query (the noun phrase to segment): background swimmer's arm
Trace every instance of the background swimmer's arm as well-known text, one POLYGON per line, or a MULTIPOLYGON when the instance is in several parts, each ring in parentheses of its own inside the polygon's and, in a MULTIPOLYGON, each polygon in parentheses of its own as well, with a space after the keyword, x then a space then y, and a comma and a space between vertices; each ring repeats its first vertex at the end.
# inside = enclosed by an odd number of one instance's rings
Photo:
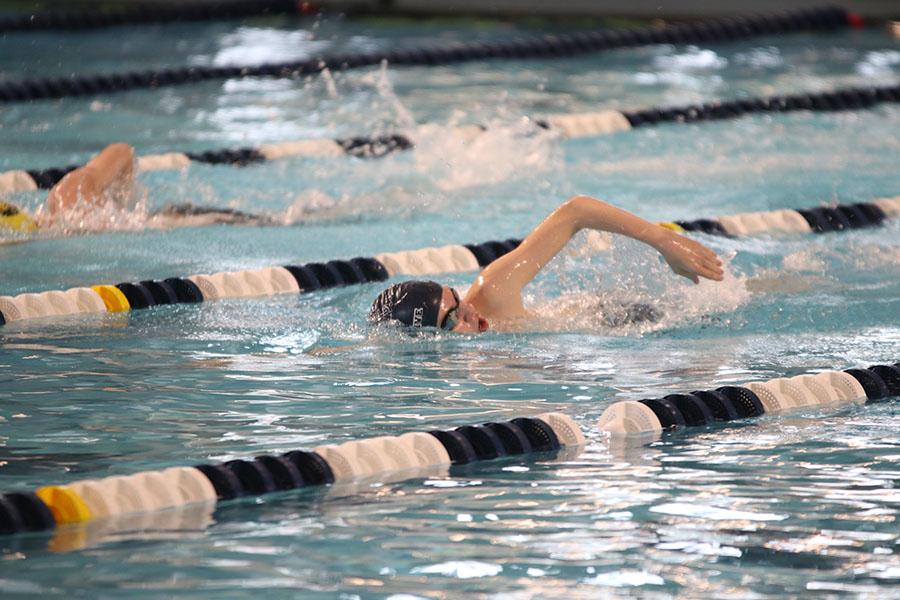
POLYGON ((529 234, 517 249, 496 260, 483 270, 474 283, 467 297, 486 317, 512 317, 527 314, 522 305, 521 294, 523 289, 536 275, 566 244, 579 230, 587 228, 624 235, 643 242, 657 249, 675 272, 697 282, 700 276, 716 280, 722 280, 721 263, 712 250, 695 241, 601 201, 585 196, 575 196, 559 207, 529 234))
POLYGON ((108 198, 114 201, 129 197, 133 185, 134 165, 134 155, 130 145, 123 143, 109 145, 84 166, 67 174, 52 188, 48 196, 47 207, 51 215, 69 209, 79 201, 100 205, 108 198))
POLYGON ((215 224, 234 224, 259 226, 264 225, 273 225, 277 222, 267 215, 257 215, 228 208, 219 208, 203 206, 196 206, 189 202, 180 204, 168 204, 152 215, 154 225, 165 227, 188 226, 201 226, 215 224))

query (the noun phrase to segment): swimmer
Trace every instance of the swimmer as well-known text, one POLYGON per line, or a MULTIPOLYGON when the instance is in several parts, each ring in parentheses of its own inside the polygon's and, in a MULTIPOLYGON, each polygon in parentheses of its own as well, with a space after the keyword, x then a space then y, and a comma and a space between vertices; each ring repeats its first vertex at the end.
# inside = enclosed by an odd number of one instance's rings
POLYGON ((32 218, 13 205, 4 202, 0 203, 0 225, 15 229, 30 231, 51 225, 64 215, 77 209, 84 210, 100 209, 110 203, 125 207, 131 203, 134 189, 134 168, 135 160, 132 148, 126 143, 115 143, 106 147, 83 166, 68 172, 50 191, 46 202, 32 218))
POLYGON ((517 248, 489 264, 477 277, 465 297, 461 298, 454 288, 431 281, 409 281, 390 286, 374 300, 369 317, 372 322, 395 322, 415 328, 430 327, 461 333, 482 333, 490 328, 507 329, 518 320, 535 317, 523 306, 522 290, 552 258, 557 255, 574 235, 584 228, 624 235, 648 244, 659 252, 675 273, 698 283, 701 277, 717 281, 723 280, 722 264, 715 252, 700 243, 599 200, 585 196, 575 196, 561 205, 531 232, 517 248))
MULTIPOLYGON (((35 216, 30 216, 11 204, 0 201, 0 226, 21 231, 31 231, 50 226, 67 215, 81 211, 99 210, 111 204, 127 210, 134 204, 135 192, 134 178, 135 160, 133 149, 127 143, 115 143, 108 146, 84 165, 66 174, 50 191, 45 205, 37 210, 35 216)), ((224 223, 261 225, 274 224, 273 220, 267 217, 248 214, 235 210, 196 206, 188 203, 177 205, 169 205, 152 215, 152 225, 163 227, 220 224, 224 223)))

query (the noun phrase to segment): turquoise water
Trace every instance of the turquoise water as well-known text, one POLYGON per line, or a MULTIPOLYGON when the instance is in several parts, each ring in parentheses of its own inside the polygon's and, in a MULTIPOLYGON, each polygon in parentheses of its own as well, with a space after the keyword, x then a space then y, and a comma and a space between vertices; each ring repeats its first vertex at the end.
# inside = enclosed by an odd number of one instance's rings
MULTIPOLYGON (((555 411, 573 415, 589 436, 581 452, 477 464, 407 480, 367 482, 222 503, 213 515, 149 514, 121 524, 0 539, 0 586, 4 598, 244 598, 266 593, 277 598, 592 598, 630 595, 654 598, 895 598, 899 578, 897 413, 895 403, 816 410, 676 433, 650 445, 612 446, 592 428, 604 409, 615 402, 740 382, 900 361, 900 225, 833 235, 745 239, 699 237, 729 261, 727 281, 696 286, 678 280, 638 243, 616 240, 610 252, 558 258, 529 290, 528 302, 549 316, 534 332, 414 339, 371 333, 364 320, 380 284, 354 286, 310 294, 30 321, 0 327, 0 480, 4 493, 75 480, 212 461, 555 411), (597 297, 652 302, 667 315, 658 325, 614 329, 597 314, 597 297)), ((525 117, 617 107, 636 108, 846 86, 896 84, 900 78, 900 43, 875 29, 829 35, 805 34, 702 47, 656 46, 561 60, 485 62, 436 68, 368 69, 301 81, 243 80, 0 107, 0 170, 57 166, 85 160, 108 142, 128 141, 140 154, 416 130, 417 149, 379 159, 290 159, 244 169, 200 165, 138 177, 147 197, 128 215, 105 215, 108 232, 56 231, 0 250, 0 294, 12 294, 194 273, 269 266, 522 236, 563 199, 577 193, 593 195, 654 220, 688 219, 898 195, 900 109, 893 105, 856 113, 767 115, 726 122, 651 128, 566 142, 536 128, 525 117), (188 201, 269 214, 287 222, 284 226, 155 229, 146 215, 167 203, 188 201), (468 146, 451 134, 455 123, 487 123, 489 133, 468 146)), ((0 40, 0 75, 10 79, 179 65, 282 60, 341 50, 525 34, 536 30, 431 24, 424 28, 328 19, 317 23, 274 20, 121 29, 77 34, 8 34, 0 40)), ((25 194, 10 199, 33 209, 45 193, 25 194)), ((476 273, 460 273, 445 280, 464 289, 476 273)))

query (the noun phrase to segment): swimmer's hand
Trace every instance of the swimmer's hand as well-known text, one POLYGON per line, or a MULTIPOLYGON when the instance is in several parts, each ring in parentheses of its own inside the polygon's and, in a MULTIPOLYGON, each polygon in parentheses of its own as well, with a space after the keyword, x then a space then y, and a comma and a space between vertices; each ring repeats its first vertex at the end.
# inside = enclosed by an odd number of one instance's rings
POLYGON ((651 243, 660 253, 675 273, 691 280, 695 283, 699 283, 699 278, 702 277, 717 281, 722 281, 724 273, 721 261, 713 250, 696 241, 664 228, 660 228, 662 232, 658 240, 651 243))

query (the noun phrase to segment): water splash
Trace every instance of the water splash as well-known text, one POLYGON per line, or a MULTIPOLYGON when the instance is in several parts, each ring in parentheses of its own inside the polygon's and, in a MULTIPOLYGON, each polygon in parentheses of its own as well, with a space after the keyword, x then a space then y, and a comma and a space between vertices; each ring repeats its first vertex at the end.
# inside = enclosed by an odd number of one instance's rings
POLYGON ((46 204, 40 204, 34 211, 34 217, 42 227, 37 237, 66 237, 87 232, 110 231, 132 231, 144 229, 147 225, 149 214, 146 188, 136 182, 127 198, 122 202, 108 201, 99 206, 93 202, 86 201, 79 196, 74 205, 64 211, 51 215, 46 204))
POLYGON ((712 316, 730 314, 749 301, 750 293, 746 285, 747 278, 730 267, 735 254, 723 257, 725 276, 722 282, 703 280, 697 285, 675 275, 649 250, 630 240, 615 240, 610 253, 593 258, 598 264, 580 268, 573 266, 569 257, 558 257, 550 266, 551 278, 560 279, 556 287, 564 292, 556 298, 546 298, 547 284, 538 283, 536 292, 530 295, 530 310, 541 315, 539 329, 549 331, 590 332, 618 336, 640 336, 652 332, 688 326, 712 316))
POLYGON ((563 158, 557 135, 538 127, 529 119, 507 122, 495 121, 487 124, 485 129, 475 126, 464 127, 457 124, 466 116, 458 111, 446 125, 429 124, 418 127, 412 136, 416 146, 414 156, 416 171, 431 178, 434 186, 444 191, 449 191, 476 186, 500 183, 524 172, 539 174, 562 168, 563 158))

